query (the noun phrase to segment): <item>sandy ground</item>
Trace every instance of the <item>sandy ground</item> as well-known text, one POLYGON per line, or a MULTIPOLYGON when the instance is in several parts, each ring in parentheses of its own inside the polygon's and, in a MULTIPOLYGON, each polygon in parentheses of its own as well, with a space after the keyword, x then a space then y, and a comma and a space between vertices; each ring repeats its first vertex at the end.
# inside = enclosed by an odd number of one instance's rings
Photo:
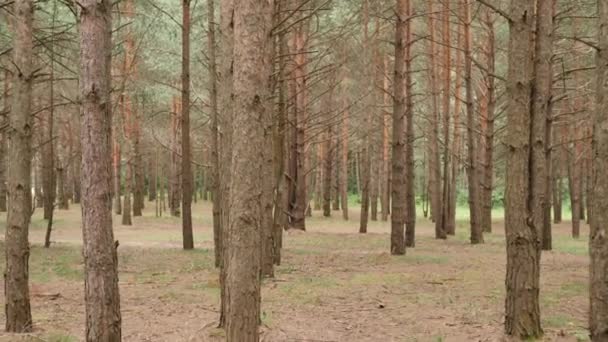
MULTIPOLYGON (((371 222, 368 235, 358 234, 357 212, 353 210, 351 222, 342 221, 337 211, 332 218, 322 218, 318 212, 307 221, 307 233, 286 233, 283 264, 277 268, 277 278, 263 281, 263 341, 502 341, 505 259, 503 224, 497 221, 492 234, 486 235, 485 245, 473 246, 468 244, 468 229, 466 221, 459 222, 457 235, 446 241, 434 240, 432 224, 420 218, 417 229, 417 247, 408 251, 406 257, 389 256, 389 222, 371 222)), ((213 267, 210 205, 200 203, 194 207, 196 251, 186 252, 181 250, 180 220, 171 218, 155 218, 153 208, 146 209, 144 217, 135 218, 133 227, 115 226, 115 236, 120 241, 119 256, 123 341, 223 341, 223 331, 217 329, 219 294, 217 271, 213 267)), ((52 249, 41 249, 45 226, 40 209, 34 215, 30 237, 33 246, 30 260, 31 294, 35 333, 23 336, 0 333, 0 341, 79 341, 83 339, 84 321, 80 219, 80 208, 73 205, 70 211, 57 211, 52 249)), ((581 240, 569 238, 569 223, 555 226, 554 251, 542 254, 541 309, 547 341, 587 341, 586 323, 588 284, 587 225, 581 240)), ((0 312, 0 321, 4 321, 4 312, 0 312)))

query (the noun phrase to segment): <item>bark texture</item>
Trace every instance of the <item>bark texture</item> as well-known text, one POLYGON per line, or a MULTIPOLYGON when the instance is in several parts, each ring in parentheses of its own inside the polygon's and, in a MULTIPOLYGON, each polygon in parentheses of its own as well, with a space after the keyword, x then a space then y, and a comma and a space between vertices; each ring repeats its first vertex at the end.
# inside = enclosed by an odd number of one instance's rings
POLYGON ((592 341, 608 341, 608 178, 605 173, 608 168, 608 25, 608 1, 598 0, 599 28, 598 34, 599 50, 597 54, 597 94, 597 103, 594 117, 593 140, 593 190, 592 213, 590 239, 590 314, 589 318, 590 334, 592 341))
POLYGON ((396 255, 402 255, 406 253, 405 237, 404 233, 406 209, 406 192, 405 155, 405 91, 404 87, 406 74, 405 65, 405 52, 407 41, 407 30, 406 26, 409 19, 407 16, 409 0, 397 0, 396 9, 397 18, 395 40, 394 91, 393 116, 392 149, 391 208, 391 254, 396 255))
POLYGON ((229 229, 230 241, 228 252, 227 292, 228 306, 226 325, 226 337, 228 342, 257 342, 259 338, 258 326, 260 322, 260 269, 262 225, 261 215, 263 190, 259 185, 259 176, 263 170, 265 141, 264 134, 264 117, 270 111, 268 85, 270 74, 270 62, 267 51, 270 46, 270 32, 272 24, 272 0, 242 0, 234 4, 234 108, 232 156, 229 229))
POLYGON ((507 79, 507 88, 509 109, 507 115, 507 154, 505 223, 507 246, 507 258, 505 324, 505 333, 519 338, 536 338, 542 335, 539 300, 540 258, 540 231, 534 228, 530 210, 530 165, 531 101, 533 61, 534 54, 532 41, 534 28, 534 2, 526 0, 512 0, 510 11, 509 67, 507 79))
POLYGON ((112 52, 111 31, 112 27, 111 4, 109 0, 82 0, 79 25, 80 38, 81 70, 80 89, 81 103, 82 185, 83 248, 84 259, 86 326, 85 339, 89 342, 105 341, 110 342, 121 342, 121 319, 117 264, 117 252, 118 242, 114 240, 112 225, 112 157, 111 130, 112 122, 110 92, 111 86, 111 64, 112 52))
POLYGON ((31 112, 32 106, 32 87, 34 75, 33 60, 33 27, 34 5, 32 0, 23 0, 14 2, 13 9, 14 17, 13 66, 12 104, 9 116, 9 128, 8 133, 9 143, 8 156, 10 163, 8 169, 8 208, 5 237, 5 248, 6 266, 4 274, 5 311, 6 319, 5 327, 7 332, 28 332, 32 330, 32 319, 29 292, 29 260, 30 250, 28 238, 30 219, 32 213, 31 182, 30 178, 31 172, 32 141, 33 125, 31 112))

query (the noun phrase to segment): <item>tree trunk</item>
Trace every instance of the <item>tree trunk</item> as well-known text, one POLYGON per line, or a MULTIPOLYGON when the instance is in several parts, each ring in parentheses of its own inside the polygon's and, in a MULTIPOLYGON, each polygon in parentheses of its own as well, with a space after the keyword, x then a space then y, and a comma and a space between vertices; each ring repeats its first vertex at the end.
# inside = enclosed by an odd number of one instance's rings
POLYGON ((429 85, 431 97, 431 101, 429 139, 429 188, 431 207, 431 215, 435 222, 435 237, 438 239, 445 239, 447 233, 444 228, 442 212, 443 208, 441 193, 441 171, 439 157, 439 146, 438 142, 439 136, 439 116, 438 93, 436 57, 437 51, 435 45, 435 27, 434 22, 436 19, 434 13, 434 5, 432 1, 428 1, 429 14, 428 23, 428 30, 430 35, 429 44, 429 85))
POLYGON ((485 126, 483 162, 484 169, 483 176, 481 212, 481 223, 483 231, 490 233, 492 232, 492 216, 493 200, 494 176, 494 129, 496 100, 495 97, 495 82, 494 78, 495 68, 495 37, 494 20, 488 8, 485 14, 485 25, 487 29, 488 40, 486 44, 485 54, 487 62, 486 90, 487 106, 487 114, 481 119, 485 119, 485 126))
POLYGON ((232 148, 233 163, 231 168, 232 178, 230 197, 230 230, 229 266, 226 280, 229 309, 226 324, 226 336, 228 342, 255 342, 259 340, 258 326, 260 322, 260 272, 261 220, 251 218, 260 216, 263 191, 259 185, 259 179, 264 167, 263 151, 265 147, 264 130, 264 121, 255 118, 262 118, 270 113, 268 86, 271 68, 271 63, 267 49, 271 48, 272 1, 264 0, 242 0, 234 4, 234 93, 234 117, 233 126, 235 131, 232 148))
MULTIPOLYGON (((6 181, 8 164, 8 160, 6 156, 7 152, 8 133, 1 129, 0 134, 0 212, 7 212, 7 185, 6 181)), ((9 90, 10 74, 7 68, 4 73, 3 111, 7 113, 10 111, 9 100, 9 90)), ((0 126, 4 126, 5 123, 8 123, 8 116, 0 115, 0 126)))
POLYGON ((413 58, 412 54, 413 34, 411 17, 412 15, 412 0, 406 0, 406 17, 405 66, 405 88, 406 92, 405 105, 406 134, 405 139, 405 164, 406 184, 405 193, 406 211, 405 215, 406 235, 406 240, 405 242, 407 247, 415 247, 416 206, 415 191, 415 169, 414 146, 416 138, 414 132, 414 113, 413 90, 413 73, 412 64, 413 58))
MULTIPOLYGON (((121 153, 120 142, 118 136, 121 134, 114 134, 113 145, 112 153, 113 171, 113 202, 114 214, 121 215, 122 211, 122 207, 121 194, 122 196, 121 180, 122 176, 121 175, 122 170, 121 165, 121 153)), ((114 115, 114 125, 113 132, 120 132, 120 125, 118 115, 114 115)))
MULTIPOLYGON (((451 114, 450 110, 451 86, 451 61, 450 6, 450 0, 443 1, 443 69, 443 102, 442 106, 443 130, 443 176, 442 201, 443 205, 441 211, 443 225, 442 229, 448 234, 456 229, 450 225, 455 224, 455 220, 450 218, 450 214, 455 211, 451 210, 450 194, 454 185, 454 181, 451 177, 450 168, 452 148, 450 141, 450 118, 451 114)), ((468 7, 465 2, 464 7, 465 11, 468 7)), ((465 22, 465 31, 467 24, 465 22)))
POLYGON ((406 49, 408 44, 408 32, 407 27, 409 7, 409 0, 397 0, 396 9, 397 19, 395 35, 395 52, 393 110, 392 158, 391 197, 391 254, 396 255, 404 255, 406 252, 405 237, 404 233, 406 209, 406 171, 405 166, 406 142, 404 134, 405 132, 406 101, 404 88, 407 70, 405 68, 406 49))
POLYGON ((230 260, 229 255, 231 239, 229 221, 232 209, 229 196, 232 184, 231 183, 232 145, 234 110, 234 104, 233 100, 235 93, 233 85, 234 37, 234 18, 235 4, 234 0, 221 0, 220 5, 220 59, 218 79, 219 111, 220 139, 220 164, 221 168, 220 177, 220 192, 225 195, 221 197, 221 257, 220 274, 221 302, 219 327, 226 327, 226 319, 229 314, 228 298, 226 276, 230 260))
MULTIPOLYGON (((366 109, 367 113, 363 113, 363 125, 364 133, 360 164, 361 172, 361 209, 359 233, 367 233, 367 228, 369 219, 371 180, 371 159, 372 151, 370 150, 371 142, 371 135, 373 131, 371 128, 371 113, 373 105, 373 96, 367 95, 370 99, 366 109)), ((364 0, 363 17, 364 34, 363 49, 364 53, 368 53, 370 50, 369 23, 369 0, 364 0)), ((367 70, 366 77, 371 81, 367 86, 369 90, 373 93, 374 83, 372 70, 367 70)), ((370 68, 374 68, 370 57, 366 62, 370 68)))
POLYGON ((111 5, 109 0, 82 0, 79 24, 81 59, 81 72, 80 91, 82 102, 81 106, 82 188, 83 243, 85 286, 86 328, 85 337, 87 342, 102 341, 121 341, 121 319, 117 264, 117 252, 118 242, 114 240, 112 227, 111 198, 112 189, 111 154, 111 108, 110 104, 112 43, 111 5))
POLYGON ((475 115, 473 96, 472 62, 471 39, 471 34, 470 30, 471 22, 470 4, 469 0, 464 0, 462 8, 464 16, 464 36, 465 72, 464 76, 466 92, 467 149, 467 171, 469 192, 470 228, 471 229, 470 240, 471 244, 476 244, 483 243, 483 231, 480 219, 480 207, 479 203, 480 195, 479 188, 477 148, 476 144, 475 129, 476 125, 474 116, 475 115))
POLYGON ((182 120, 182 105, 178 99, 174 97, 173 102, 173 106, 171 132, 171 163, 169 179, 169 208, 173 217, 179 217, 181 214, 180 206, 182 195, 182 189, 181 162, 182 154, 180 141, 182 126, 181 128, 182 120))
POLYGON ((391 115, 388 111, 390 104, 390 93, 391 89, 389 84, 390 78, 385 76, 389 72, 389 59, 387 55, 383 57, 381 67, 381 80, 383 95, 383 105, 381 125, 382 132, 381 147, 382 160, 380 180, 381 217, 382 221, 388 221, 388 217, 390 212, 390 176, 389 178, 391 165, 389 157, 390 149, 389 134, 390 124, 389 120, 391 115))
POLYGON ((192 178, 190 143, 190 24, 190 0, 182 0, 182 64, 181 87, 181 100, 182 104, 181 117, 181 158, 182 212, 182 225, 183 249, 189 250, 194 248, 191 207, 192 199, 192 188, 193 176, 192 178))
POLYGON ((13 57, 12 62, 15 68, 13 71, 12 104, 9 116, 9 124, 11 128, 8 132, 9 138, 8 158, 10 162, 8 169, 8 208, 5 238, 5 248, 6 266, 4 276, 5 309, 6 321, 5 327, 7 332, 30 332, 32 328, 32 319, 29 294, 29 260, 30 250, 28 238, 30 219, 32 211, 31 188, 31 179, 32 133, 33 125, 31 112, 32 106, 33 60, 33 27, 34 5, 32 0, 22 0, 14 3, 13 7, 14 23, 13 57))
POLYGON ((221 252, 222 248, 221 243, 221 205, 222 197, 220 181, 219 139, 218 102, 217 60, 216 55, 216 43, 215 0, 207 0, 208 30, 209 81, 209 93, 211 108, 211 160, 212 164, 211 169, 211 187, 213 204, 212 205, 213 231, 215 259, 215 266, 220 268, 221 260, 221 252))
MULTIPOLYGON (((293 137, 294 141, 292 156, 294 158, 295 170, 293 176, 295 180, 295 190, 292 208, 291 209, 291 221, 290 228, 301 230, 305 230, 305 221, 306 211, 308 207, 307 180, 306 136, 308 115, 307 92, 307 65, 306 46, 308 30, 308 20, 298 24, 295 30, 293 38, 293 51, 295 55, 294 60, 295 64, 293 78, 294 76, 295 108, 296 112, 295 133, 293 137)), ((304 0, 299 0, 302 5, 304 0)))
POLYGON ((590 317, 589 321, 590 329, 590 336, 592 341, 608 341, 608 234, 607 230, 608 218, 608 178, 605 173, 608 168, 608 78, 608 3, 604 1, 598 1, 598 38, 599 48, 597 52, 597 89, 597 102, 594 116, 593 141, 593 192, 591 228, 590 233, 590 317))
MULTIPOLYGON (((286 172, 287 160, 287 141, 286 137, 287 131, 287 83, 285 79, 286 54, 288 50, 284 32, 276 36, 275 49, 278 49, 279 62, 278 63, 278 74, 277 78, 278 102, 274 131, 274 137, 273 146, 274 150, 275 178, 275 203, 273 221, 273 261, 275 265, 281 265, 281 252, 283 241, 283 230, 287 228, 288 224, 288 217, 285 213, 288 206, 289 197, 287 186, 289 179, 286 172)), ((284 16, 282 13, 283 2, 275 2, 276 20, 282 21, 284 16)))
POLYGON ((349 109, 345 99, 344 98, 343 108, 344 106, 341 125, 340 154, 341 169, 340 184, 340 190, 342 214, 343 220, 349 220, 348 199, 348 172, 349 168, 348 161, 349 139, 349 109))
MULTIPOLYGON (((322 186, 323 192, 323 217, 331 217, 331 189, 333 169, 333 143, 332 145, 333 137, 333 126, 330 122, 326 130, 325 139, 323 143, 324 144, 323 173, 323 182, 322 186)), ((330 103, 327 107, 328 113, 333 113, 328 109, 332 108, 331 104, 333 99, 333 91, 330 91, 328 96, 330 97, 328 101, 330 103)))
POLYGON ((553 0, 537 0, 536 34, 534 68, 534 88, 532 102, 532 142, 531 160, 532 201, 533 223, 536 230, 541 232, 542 248, 546 250, 551 248, 551 221, 550 216, 551 202, 550 173, 549 166, 551 162, 550 149, 550 129, 553 74, 552 62, 553 54, 553 0))
POLYGON ((529 225, 530 209, 528 205, 530 198, 529 174, 530 170, 530 133, 531 122, 530 118, 531 106, 533 59, 534 54, 532 42, 534 27, 534 3, 527 0, 511 0, 510 16, 509 63, 507 82, 508 105, 507 120, 507 134, 504 141, 508 144, 507 148, 505 225, 507 245, 506 301, 505 306, 505 334, 523 339, 540 337, 543 333, 541 328, 539 299, 540 261, 540 231, 529 225))

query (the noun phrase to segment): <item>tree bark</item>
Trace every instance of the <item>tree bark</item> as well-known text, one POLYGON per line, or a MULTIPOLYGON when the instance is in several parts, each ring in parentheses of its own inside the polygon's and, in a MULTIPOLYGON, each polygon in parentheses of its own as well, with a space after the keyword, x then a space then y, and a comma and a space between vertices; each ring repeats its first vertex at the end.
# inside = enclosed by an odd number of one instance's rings
POLYGON ((467 171, 469 192, 470 228, 471 229, 470 240, 471 244, 478 244, 483 243, 483 231, 480 219, 480 195, 479 188, 477 146, 476 142, 475 131, 476 123, 474 118, 475 114, 473 99, 472 59, 471 42, 471 34, 470 30, 471 22, 470 4, 469 0, 464 0, 462 8, 464 16, 464 37, 465 71, 464 76, 466 92, 466 110, 467 132, 467 158, 467 171))
POLYGON ((233 125, 234 133, 232 157, 233 163, 231 168, 232 178, 230 197, 230 229, 229 267, 226 280, 229 309, 226 324, 226 337, 228 342, 255 342, 259 340, 258 326, 260 322, 260 283, 261 223, 260 216, 263 191, 259 184, 259 177, 263 170, 265 141, 263 117, 270 113, 268 86, 271 68, 271 62, 267 51, 270 47, 270 32, 272 25, 272 0, 242 0, 235 3, 234 12, 234 118, 233 125))
POLYGON ((221 0, 220 5, 220 59, 218 79, 219 109, 219 122, 221 134, 220 139, 220 164, 221 168, 220 177, 220 192, 225 195, 221 197, 221 245, 220 286, 221 290, 220 317, 219 327, 226 327, 226 319, 229 313, 228 303, 229 299, 227 291, 226 276, 230 261, 228 253, 231 247, 229 220, 231 212, 229 197, 231 187, 232 141, 232 126, 234 114, 233 102, 234 94, 233 82, 234 14, 235 4, 234 0, 221 0))
MULTIPOLYGON (((450 224, 455 224, 455 220, 449 216, 452 212, 450 198, 451 190, 454 185, 454 181, 451 177, 450 169, 452 148, 450 141, 450 120, 451 112, 450 108, 451 88, 451 51, 450 0, 443 1, 443 65, 443 101, 442 105, 443 133, 443 173, 442 204, 441 211, 443 227, 441 228, 448 234, 456 230, 450 224)), ((463 9, 465 12, 468 7, 465 2, 463 9)), ((465 18, 465 32, 467 23, 465 18)))
POLYGON ((429 50, 429 89, 431 97, 431 101, 429 137, 428 141, 429 145, 429 190, 431 206, 431 216, 434 220, 435 224, 435 237, 438 239, 446 239, 447 233, 444 228, 442 210, 443 207, 441 193, 441 171, 439 157, 439 146, 438 142, 439 136, 439 115, 436 55, 437 51, 435 45, 435 24, 434 5, 432 1, 428 1, 428 6, 429 13, 428 22, 428 29, 430 36, 428 48, 429 50))
POLYGON ((209 93, 211 108, 211 160, 212 164, 211 169, 211 175, 212 207, 213 231, 215 259, 215 266, 220 268, 221 260, 221 252, 222 248, 221 243, 221 205, 222 197, 220 181, 219 138, 218 103, 218 87, 217 72, 216 41, 215 0, 207 0, 208 30, 209 81, 209 93))
POLYGON ((340 151, 341 172, 340 181, 340 190, 342 214, 343 220, 349 220, 348 199, 348 172, 349 168, 348 161, 349 139, 349 109, 345 99, 344 98, 341 128, 340 151))
POLYGON ((30 177, 31 173, 32 139, 33 124, 31 112, 32 106, 32 87, 34 75, 33 60, 33 27, 34 5, 32 0, 22 0, 14 3, 13 7, 14 23, 13 58, 12 63, 14 67, 12 81, 12 104, 9 116, 9 127, 8 136, 9 140, 8 157, 10 162, 8 169, 8 208, 5 238, 5 249, 6 265, 4 273, 5 310, 6 320, 5 328, 7 332, 30 332, 32 328, 32 319, 29 294, 29 260, 30 250, 28 238, 30 219, 32 208, 30 177))
POLYGON ((608 47, 608 2, 599 0, 598 5, 598 41, 599 47, 596 58, 597 68, 596 109, 593 122, 593 159, 592 163, 593 173, 593 192, 591 228, 590 233, 590 313, 589 320, 591 341, 608 341, 608 233, 607 229, 608 219, 608 179, 605 174, 608 167, 608 47))
POLYGON ((112 30, 111 5, 109 0, 84 0, 79 3, 82 8, 79 21, 81 66, 80 94, 82 99, 81 110, 82 179, 83 252, 84 256, 86 327, 85 337, 86 341, 121 341, 121 319, 117 264, 117 252, 118 242, 114 240, 112 227, 111 198, 112 189, 111 128, 112 123, 110 91, 111 87, 112 30))
MULTIPOLYGON (((373 95, 367 95, 370 99, 366 109, 367 113, 363 113, 363 125, 364 133, 360 164, 361 172, 361 209, 359 233, 367 233, 367 228, 369 219, 371 180, 371 159, 372 151, 370 150, 372 129, 371 128, 371 113, 373 105, 373 95)), ((364 34, 363 49, 364 53, 370 52, 369 21, 369 0, 363 0, 363 18, 364 34)), ((374 86, 372 70, 367 70, 366 78, 370 80, 367 86, 369 90, 373 93, 374 86)), ((374 67, 371 58, 365 59, 370 69, 374 67)))
POLYGON ((406 251, 405 237, 404 233, 406 209, 406 193, 405 144, 406 146, 405 135, 406 98, 405 90, 406 68, 405 70, 406 47, 408 43, 407 31, 409 0, 397 0, 396 7, 397 20, 395 34, 395 52, 393 109, 392 155, 391 202, 391 254, 396 255, 404 255, 406 251))
POLYGON ((189 250, 194 248, 191 206, 192 201, 193 181, 191 164, 190 137, 190 24, 190 0, 182 0, 182 64, 181 87, 181 100, 182 104, 181 117, 181 156, 182 212, 182 227, 183 249, 189 250))
POLYGON ((530 177, 531 99, 533 76, 533 48, 534 14, 534 2, 526 0, 511 0, 510 14, 509 63, 507 82, 508 106, 507 119, 507 135, 505 140, 507 147, 505 226, 506 230, 507 250, 506 297, 505 308, 505 334, 523 339, 540 337, 543 333, 541 328, 539 298, 540 262, 540 231, 530 225, 531 216, 530 205, 530 177))
POLYGON ((552 61, 553 55, 553 0, 537 0, 536 39, 535 43, 534 78, 534 84, 532 110, 532 149, 531 153, 532 173, 532 209, 535 228, 542 232, 542 249, 550 249, 551 242, 551 220, 550 216, 551 202, 550 173, 549 166, 551 162, 550 149, 550 129, 553 75, 552 61))
MULTIPOLYGON (((8 160, 6 156, 7 152, 8 133, 2 130, 0 133, 0 212, 7 212, 7 178, 8 160)), ((4 73, 3 102, 3 111, 6 113, 10 112, 9 97, 10 72, 7 68, 4 73)), ((0 126, 2 126, 6 123, 8 123, 8 116, 4 115, 0 117, 0 126)))
POLYGON ((493 18, 488 8, 485 14, 485 25, 487 29, 488 40, 487 40, 485 53, 488 71, 486 77, 487 114, 481 118, 485 120, 485 126, 483 163, 484 168, 482 186, 481 190, 482 194, 481 213, 481 223, 483 231, 490 233, 492 232, 492 219, 494 178, 494 129, 496 100, 495 95, 495 82, 494 78, 495 68, 495 32, 493 18))
POLYGON ((406 209, 405 226, 406 224, 406 240, 405 242, 407 247, 415 247, 416 209, 415 186, 415 169, 414 146, 415 142, 414 125, 413 77, 412 63, 413 59, 412 53, 413 35, 411 16, 412 16, 412 0, 407 0, 406 7, 406 19, 405 66, 405 88, 406 94, 405 103, 406 109, 405 113, 406 125, 405 139, 406 143, 405 148, 405 163, 406 185, 405 191, 406 209))

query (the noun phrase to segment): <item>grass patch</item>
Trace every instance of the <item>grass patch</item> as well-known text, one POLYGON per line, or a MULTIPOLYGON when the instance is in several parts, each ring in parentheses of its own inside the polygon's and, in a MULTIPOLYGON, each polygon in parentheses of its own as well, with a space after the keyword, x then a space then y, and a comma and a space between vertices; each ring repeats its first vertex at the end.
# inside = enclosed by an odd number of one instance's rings
POLYGON ((587 239, 574 239, 570 237, 563 237, 561 236, 553 240, 553 244, 554 250, 564 253, 575 255, 587 256, 589 252, 588 251, 588 243, 587 239))

